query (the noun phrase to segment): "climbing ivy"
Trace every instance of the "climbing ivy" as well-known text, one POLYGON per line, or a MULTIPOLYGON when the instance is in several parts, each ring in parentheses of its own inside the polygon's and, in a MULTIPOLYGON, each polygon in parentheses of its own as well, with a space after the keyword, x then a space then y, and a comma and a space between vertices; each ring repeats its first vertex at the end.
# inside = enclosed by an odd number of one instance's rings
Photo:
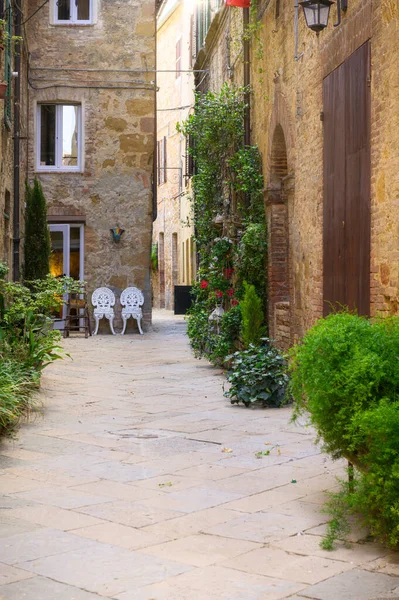
POLYGON ((178 130, 190 140, 190 151, 195 163, 195 173, 192 182, 193 223, 197 248, 200 258, 200 265, 197 282, 193 287, 193 307, 189 319, 188 334, 197 356, 206 356, 214 361, 215 339, 211 336, 222 335, 223 344, 218 343, 218 364, 222 363, 222 348, 226 348, 226 355, 239 346, 239 327, 231 327, 229 318, 221 319, 217 333, 205 325, 212 311, 218 306, 228 312, 238 305, 244 294, 243 281, 254 285, 265 310, 266 304, 266 238, 261 159, 257 146, 244 146, 244 117, 247 106, 245 100, 250 90, 242 87, 235 87, 225 84, 219 92, 196 93, 195 112, 184 122, 178 125, 178 130))

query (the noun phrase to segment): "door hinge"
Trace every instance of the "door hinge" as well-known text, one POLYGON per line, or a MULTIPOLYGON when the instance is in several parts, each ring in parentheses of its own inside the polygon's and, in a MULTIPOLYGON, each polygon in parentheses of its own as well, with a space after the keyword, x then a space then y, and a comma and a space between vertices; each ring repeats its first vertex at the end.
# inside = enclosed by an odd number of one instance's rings
POLYGON ((322 121, 323 123, 324 119, 324 111, 321 111, 320 114, 320 121, 322 121))
POLYGON ((371 76, 368 76, 367 79, 367 86, 370 87, 371 87, 371 76))

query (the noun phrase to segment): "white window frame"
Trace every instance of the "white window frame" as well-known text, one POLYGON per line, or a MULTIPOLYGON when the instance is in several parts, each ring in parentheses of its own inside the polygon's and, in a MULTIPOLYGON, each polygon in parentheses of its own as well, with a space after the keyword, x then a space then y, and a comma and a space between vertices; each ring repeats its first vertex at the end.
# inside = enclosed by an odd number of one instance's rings
POLYGON ((53 4, 54 24, 61 25, 92 25, 94 22, 94 16, 93 12, 94 8, 93 4, 93 0, 89 0, 90 20, 77 20, 78 11, 75 0, 70 0, 70 12, 71 18, 68 20, 58 20, 58 11, 57 0, 53 0, 53 4))
POLYGON ((37 104, 36 131, 36 170, 50 172, 82 172, 82 152, 83 148, 82 139, 82 105, 77 103, 57 102, 43 102, 37 104), (62 166, 62 147, 63 143, 62 128, 62 106, 74 106, 78 108, 77 113, 78 138, 77 142, 77 166, 62 166), (55 165, 41 165, 41 106, 45 104, 56 106, 56 128, 55 135, 56 139, 55 150, 55 165))

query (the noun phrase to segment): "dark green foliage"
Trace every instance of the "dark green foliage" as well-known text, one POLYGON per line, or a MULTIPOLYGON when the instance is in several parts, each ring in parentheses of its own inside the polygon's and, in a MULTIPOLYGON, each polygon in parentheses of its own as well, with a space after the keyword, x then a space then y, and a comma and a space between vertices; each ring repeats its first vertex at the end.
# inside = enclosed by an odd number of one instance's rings
POLYGON ((36 387, 32 372, 17 361, 2 359, 0 371, 0 435, 13 432, 22 416, 32 405, 32 393, 36 387))
POLYGON ((312 423, 323 440, 326 451, 336 456, 344 455, 356 463, 358 457, 363 451, 360 441, 354 442, 352 421, 355 415, 378 404, 383 397, 395 401, 399 396, 399 319, 395 318, 371 321, 347 312, 340 312, 319 320, 314 327, 307 332, 301 344, 295 347, 292 353, 291 378, 292 391, 296 401, 296 412, 309 411, 312 423))
POLYGON ((262 160, 257 147, 244 145, 244 118, 249 89, 229 87, 226 83, 218 93, 197 94, 194 113, 177 129, 190 139, 190 152, 195 161, 196 173, 193 179, 193 194, 192 201, 197 251, 200 257, 200 266, 197 283, 193 287, 193 307, 188 318, 188 334, 196 356, 205 356, 216 365, 225 364, 227 356, 238 347, 239 332, 236 327, 235 339, 224 333, 224 318, 221 323, 219 334, 205 322, 216 306, 222 306, 228 315, 244 296, 243 281, 254 285, 263 307, 263 322, 266 312, 266 234, 263 192, 262 160))
POLYGON ((263 311, 265 314, 266 308, 267 272, 266 265, 267 244, 266 235, 266 228, 264 220, 258 223, 250 223, 247 227, 241 239, 238 249, 237 259, 239 283, 240 285, 245 281, 249 284, 253 285, 258 296, 262 302, 263 311))
MULTIPOLYGON (((29 288, 18 283, 8 282, 0 278, 0 433, 11 432, 32 404, 33 392, 38 387, 42 370, 51 362, 61 357, 60 333, 52 329, 51 311, 59 308, 63 301, 62 297, 70 278, 56 279, 48 276, 44 279, 30 282, 29 288)), ((0 273, 6 276, 6 270, 0 264, 0 273)))
POLYGON ((278 407, 288 400, 287 391, 288 382, 287 367, 284 358, 275 347, 265 345, 258 347, 250 345, 248 349, 236 352, 232 358, 231 368, 226 377, 231 385, 229 389, 224 395, 230 398, 232 404, 241 402, 247 407, 255 403, 270 407, 278 407))
POLYGON ((250 346, 260 346, 263 330, 264 314, 261 300, 257 295, 254 286, 244 282, 244 297, 240 304, 242 317, 242 333, 241 335, 244 348, 248 348, 250 346))
POLYGON ((340 493, 333 495, 328 507, 333 517, 324 546, 332 546, 335 538, 341 535, 345 527, 346 515, 356 515, 370 527, 372 533, 391 546, 399 545, 399 317, 370 320, 343 311, 320 320, 305 336, 302 344, 296 347, 293 352, 291 387, 296 403, 296 414, 309 411, 311 421, 324 443, 324 448, 334 456, 346 456, 356 467, 353 485, 344 484, 340 493))
POLYGON ((44 279, 49 272, 49 263, 51 251, 50 235, 47 220, 47 207, 40 182, 35 178, 34 183, 32 188, 26 183, 26 200, 24 253, 25 257, 24 272, 24 280, 29 281, 37 279, 44 279))

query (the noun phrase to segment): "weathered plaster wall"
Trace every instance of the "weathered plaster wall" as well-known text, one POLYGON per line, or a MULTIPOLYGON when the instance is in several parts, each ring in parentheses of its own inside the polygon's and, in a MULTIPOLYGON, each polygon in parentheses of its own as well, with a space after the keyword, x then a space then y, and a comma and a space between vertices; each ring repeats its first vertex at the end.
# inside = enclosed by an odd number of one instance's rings
MULTIPOLYGON (((142 289, 145 296, 144 319, 147 324, 151 318, 151 292, 149 268, 152 224, 152 184, 155 102, 154 70, 155 60, 155 6, 152 0, 136 1, 94 0, 96 15, 95 23, 89 26, 51 25, 51 3, 42 10, 39 19, 32 19, 29 32, 29 46, 31 53, 31 93, 29 161, 31 179, 35 174, 36 153, 35 146, 36 108, 38 102, 74 102, 82 104, 84 168, 81 173, 38 173, 49 207, 49 214, 63 222, 63 216, 80 215, 85 222, 85 278, 88 283, 89 292, 101 285, 113 287, 118 294, 125 286, 134 285, 142 289), (115 226, 121 226, 125 232, 119 244, 113 242, 109 229, 115 226)), ((32 13, 41 2, 33 0, 30 9, 32 13)))
POLYGON ((190 23, 192 8, 189 3, 170 0, 164 7, 165 13, 160 13, 157 35, 157 67, 159 71, 157 77, 157 140, 167 139, 167 161, 166 182, 159 186, 157 194, 158 212, 153 231, 153 242, 158 244, 159 267, 157 272, 153 273, 153 290, 154 306, 174 310, 174 284, 189 285, 195 275, 193 251, 191 241, 194 229, 185 225, 191 214, 191 208, 185 176, 185 139, 176 129, 177 123, 185 120, 188 116, 194 101, 193 87, 194 83, 193 73, 189 72, 175 73, 176 65, 176 43, 181 37, 181 70, 187 72, 190 68, 190 23))

